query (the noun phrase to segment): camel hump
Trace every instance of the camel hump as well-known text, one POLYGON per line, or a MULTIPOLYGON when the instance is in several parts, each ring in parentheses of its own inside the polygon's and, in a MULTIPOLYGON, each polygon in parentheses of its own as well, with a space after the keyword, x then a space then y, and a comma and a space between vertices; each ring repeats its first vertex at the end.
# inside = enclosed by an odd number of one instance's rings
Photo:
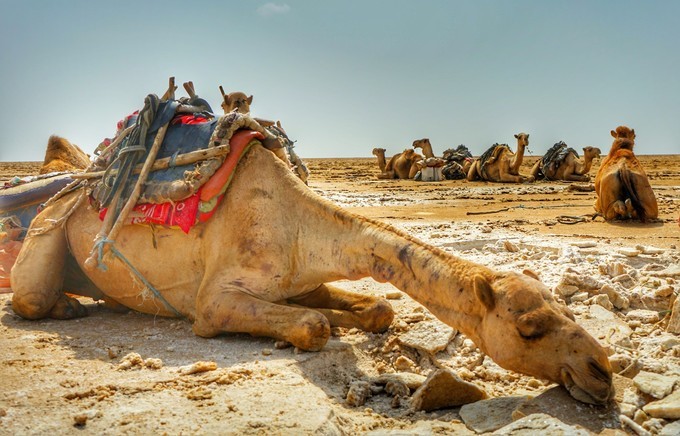
POLYGON ((49 139, 42 168, 39 173, 44 174, 51 172, 66 171, 71 171, 74 169, 83 169, 88 167, 90 163, 89 156, 77 146, 66 139, 52 134, 49 139))
POLYGON ((637 213, 639 219, 644 222, 648 219, 645 208, 640 199, 637 193, 638 189, 642 189, 645 187, 639 186, 638 180, 636 174, 629 169, 627 164, 625 162, 620 168, 618 174, 623 190, 622 194, 624 199, 630 199, 633 208, 637 213))

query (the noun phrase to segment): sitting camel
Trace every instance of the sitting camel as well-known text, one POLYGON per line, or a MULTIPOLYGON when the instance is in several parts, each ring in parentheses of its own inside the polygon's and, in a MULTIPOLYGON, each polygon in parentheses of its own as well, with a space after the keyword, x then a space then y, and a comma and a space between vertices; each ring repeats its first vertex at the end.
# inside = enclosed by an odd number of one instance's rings
POLYGON ((525 150, 529 144, 529 134, 523 133, 519 133, 514 135, 517 140, 517 152, 513 153, 507 144, 495 144, 490 148, 478 159, 473 162, 467 174, 467 181, 473 181, 478 179, 496 182, 511 182, 515 183, 530 182, 535 181, 533 176, 524 176, 519 174, 519 169, 522 163, 525 150))
POLYGON ((607 220, 624 219, 638 219, 643 222, 658 218, 658 207, 656 199, 646 174, 633 152, 635 136, 635 131, 625 126, 619 126, 616 130, 612 130, 611 134, 614 140, 609 153, 603 160, 595 180, 595 190, 597 197, 595 204, 595 211, 607 220))
POLYGON ((58 136, 54 135, 49 138, 44 161, 38 174, 45 174, 53 172, 61 172, 87 168, 91 164, 89 156, 78 147, 67 140, 58 136))
POLYGON ((205 338, 233 331, 278 338, 304 350, 321 350, 327 342, 333 325, 381 333, 389 328, 395 315, 387 299, 345 291, 328 282, 371 277, 380 282, 390 282, 429 309, 440 320, 460 330, 502 367, 562 384, 579 400, 602 404, 611 397, 612 371, 604 348, 577 323, 571 313, 533 273, 502 272, 471 262, 427 244, 391 226, 355 214, 337 206, 309 190, 271 151, 255 143, 244 153, 224 197, 208 221, 198 223, 186 234, 176 227, 123 225, 116 243, 102 255, 106 270, 86 263, 101 225, 98 212, 89 205, 86 186, 53 200, 33 222, 12 273, 13 311, 25 319, 70 319, 86 315, 86 307, 64 292, 116 302, 132 309, 157 316, 181 316, 192 321, 194 333, 205 338), (145 276, 143 281, 132 275, 128 264, 145 276))
POLYGON ((416 153, 413 149, 405 149, 403 152, 395 154, 383 167, 385 160, 384 154, 385 150, 380 148, 375 148, 372 153, 378 157, 378 163, 381 168, 381 174, 377 176, 380 179, 413 179, 420 169, 418 162, 424 159, 422 155, 416 153))
POLYGON ((573 148, 568 148, 564 142, 559 142, 550 149, 543 158, 538 160, 534 165, 531 171, 531 175, 536 179, 542 176, 549 180, 557 180, 586 182, 590 180, 589 172, 593 164, 593 160, 600 157, 601 153, 600 149, 595 147, 589 146, 583 148, 583 158, 581 159, 573 148))

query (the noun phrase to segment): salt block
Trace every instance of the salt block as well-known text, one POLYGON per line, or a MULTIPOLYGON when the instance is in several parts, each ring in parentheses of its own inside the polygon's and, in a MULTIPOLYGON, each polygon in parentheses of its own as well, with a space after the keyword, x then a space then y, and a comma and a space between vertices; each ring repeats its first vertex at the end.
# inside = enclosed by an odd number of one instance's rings
POLYGON ((555 418, 543 413, 539 413, 524 417, 496 431, 493 435, 532 435, 536 434, 545 435, 559 435, 582 436, 589 436, 591 433, 585 429, 567 424, 555 418))
POLYGON ((406 333, 399 337, 400 343, 406 346, 427 352, 427 353, 434 354, 445 349, 448 344, 456 335, 457 331, 450 327, 438 321, 429 321, 425 322, 420 322, 416 324, 406 333))
POLYGON ((610 354, 614 354, 615 350, 612 344, 630 348, 632 345, 630 338, 632 334, 631 328, 622 320, 613 313, 598 305, 593 305, 588 307, 587 317, 577 319, 578 324, 587 330, 610 354))
POLYGON ((513 413, 513 419, 519 419, 534 414, 546 414, 553 417, 566 424, 580 426, 597 434, 606 428, 620 428, 619 409, 614 401, 604 406, 599 406, 583 403, 571 397, 565 388, 558 386, 547 390, 538 396, 519 406, 513 413))
POLYGON ((671 419, 680 419, 680 389, 661 400, 649 403, 643 407, 643 411, 649 415, 656 418, 671 419))
POLYGON ((432 372, 412 396, 411 407, 415 410, 429 411, 458 406, 478 401, 487 398, 487 394, 475 385, 471 383, 464 381, 451 371, 446 369, 437 369, 432 372))
POLYGON ((661 399, 667 396, 671 393, 676 382, 676 378, 672 377, 645 371, 640 371, 633 380, 634 384, 640 391, 658 399, 661 399))
POLYGON ((676 298, 672 308, 670 319, 666 330, 671 333, 680 334, 680 298, 676 298))
POLYGON ((468 428, 478 433, 492 432, 513 422, 512 412, 532 397, 526 396, 519 396, 517 397, 508 397, 492 398, 487 400, 483 400, 461 406, 460 413, 461 418, 468 428))

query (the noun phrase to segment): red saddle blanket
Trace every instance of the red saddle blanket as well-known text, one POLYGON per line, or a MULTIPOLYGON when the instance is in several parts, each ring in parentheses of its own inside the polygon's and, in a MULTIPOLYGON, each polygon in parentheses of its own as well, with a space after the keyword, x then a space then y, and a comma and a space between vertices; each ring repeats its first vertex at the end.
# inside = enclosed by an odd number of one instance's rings
MULTIPOLYGON (((233 177, 233 173, 240 159, 244 155, 253 139, 264 139, 263 135, 257 131, 247 130, 238 130, 230 140, 230 151, 221 166, 205 184, 193 195, 181 201, 172 203, 168 202, 159 204, 145 203, 138 203, 126 218, 125 224, 156 224, 178 227, 186 233, 197 223, 206 221, 211 217, 223 198, 227 187, 233 177)), ((100 221, 105 218, 108 208, 101 208, 99 215, 100 221)))

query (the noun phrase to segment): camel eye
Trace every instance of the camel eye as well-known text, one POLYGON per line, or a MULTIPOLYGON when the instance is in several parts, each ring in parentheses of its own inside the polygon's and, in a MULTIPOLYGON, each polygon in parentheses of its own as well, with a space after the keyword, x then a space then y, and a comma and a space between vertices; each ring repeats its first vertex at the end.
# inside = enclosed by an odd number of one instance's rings
POLYGON ((517 331, 522 338, 528 340, 534 340, 544 336, 547 330, 546 325, 546 320, 542 313, 538 312, 532 312, 520 316, 517 321, 517 331))

